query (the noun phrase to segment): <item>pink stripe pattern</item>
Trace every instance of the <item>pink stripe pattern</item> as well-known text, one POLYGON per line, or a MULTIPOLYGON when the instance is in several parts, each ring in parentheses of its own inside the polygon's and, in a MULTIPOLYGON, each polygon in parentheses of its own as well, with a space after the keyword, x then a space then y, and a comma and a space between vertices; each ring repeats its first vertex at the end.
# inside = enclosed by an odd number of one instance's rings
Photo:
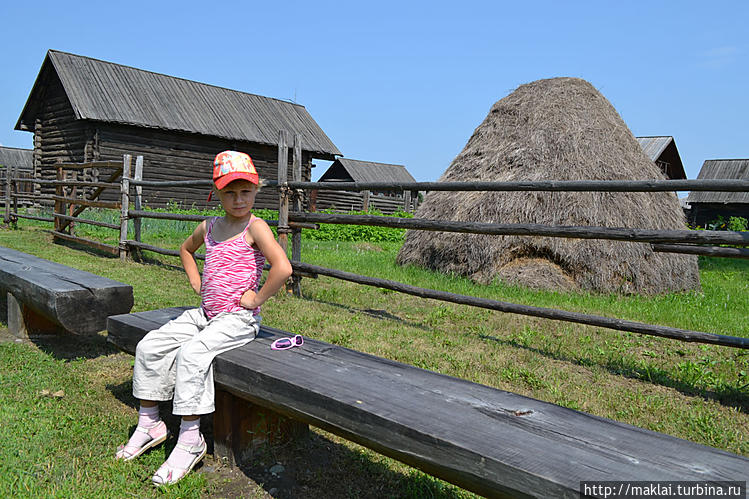
MULTIPOLYGON (((222 312, 233 312, 245 310, 240 304, 241 295, 247 290, 252 288, 256 293, 266 259, 262 253, 248 244, 245 235, 251 224, 259 219, 253 215, 243 233, 233 238, 223 241, 215 241, 211 234, 212 228, 218 217, 211 219, 205 236, 206 256, 203 272, 201 293, 202 299, 202 307, 206 315, 210 319, 222 312)), ((261 311, 259 307, 252 311, 254 315, 258 315, 261 311)))

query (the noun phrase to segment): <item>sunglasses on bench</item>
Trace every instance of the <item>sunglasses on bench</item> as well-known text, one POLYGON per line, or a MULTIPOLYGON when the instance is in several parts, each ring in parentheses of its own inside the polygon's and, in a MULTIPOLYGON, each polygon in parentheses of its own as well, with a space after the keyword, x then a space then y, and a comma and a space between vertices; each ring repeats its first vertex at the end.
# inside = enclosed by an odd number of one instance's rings
POLYGON ((271 345, 271 350, 284 350, 300 346, 302 345, 304 341, 302 335, 294 335, 296 336, 280 338, 274 341, 271 345))

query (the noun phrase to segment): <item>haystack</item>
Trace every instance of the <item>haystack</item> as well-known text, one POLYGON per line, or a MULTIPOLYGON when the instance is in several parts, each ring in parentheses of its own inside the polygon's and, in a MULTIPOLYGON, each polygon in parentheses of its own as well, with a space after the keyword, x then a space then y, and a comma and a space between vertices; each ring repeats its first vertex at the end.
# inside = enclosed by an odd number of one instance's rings
MULTIPOLYGON (((522 85, 516 91, 494 104, 485 120, 477 128, 465 147, 441 177, 439 181, 627 180, 665 179, 659 169, 643 152, 639 144, 613 106, 588 82, 575 78, 553 78, 522 85)), ((600 292, 652 294, 700 288, 697 257, 653 252, 649 244, 599 240, 517 236, 495 236, 423 231, 409 231, 398 257, 399 264, 414 264, 443 272, 463 275, 484 283, 498 279, 535 288, 558 290, 586 290, 600 292)), ((418 218, 495 223, 534 223, 552 225, 645 228, 663 230, 686 229, 684 216, 675 193, 529 192, 433 192, 428 194, 416 214, 418 218)))

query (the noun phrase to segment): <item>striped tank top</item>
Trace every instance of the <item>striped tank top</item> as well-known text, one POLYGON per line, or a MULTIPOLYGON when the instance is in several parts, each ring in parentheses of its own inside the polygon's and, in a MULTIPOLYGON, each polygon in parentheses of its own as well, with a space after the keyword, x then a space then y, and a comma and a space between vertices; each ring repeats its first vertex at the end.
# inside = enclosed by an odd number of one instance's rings
MULTIPOLYGON (((233 312, 245 310, 240 304, 241 295, 247 290, 252 288, 256 293, 265 262, 265 257, 259 250, 255 249, 247 243, 245 235, 252 223, 259 219, 252 215, 244 231, 239 235, 227 240, 218 242, 213 239, 212 234, 213 225, 219 217, 211 218, 205 235, 206 257, 203 271, 201 292, 202 302, 202 308, 209 320, 222 312, 233 312)), ((259 307, 252 311, 254 315, 258 315, 260 311, 259 307)))

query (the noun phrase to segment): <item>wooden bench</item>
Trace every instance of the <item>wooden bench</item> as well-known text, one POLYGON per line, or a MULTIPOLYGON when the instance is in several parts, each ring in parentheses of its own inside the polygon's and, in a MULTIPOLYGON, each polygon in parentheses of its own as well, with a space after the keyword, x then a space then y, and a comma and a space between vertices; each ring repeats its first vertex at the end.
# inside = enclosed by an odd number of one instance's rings
POLYGON ((129 312, 133 305, 133 290, 131 286, 87 272, 72 268, 11 249, 0 247, 0 310, 7 321, 9 331, 17 337, 26 337, 30 334, 39 333, 66 332, 78 334, 94 334, 106 329, 106 320, 109 315, 129 312))
MULTIPOLYGON (((281 423, 289 418, 298 422, 314 425, 408 464, 461 487, 489 497, 577 497, 581 480, 747 480, 749 459, 706 446, 507 392, 307 338, 302 348, 272 352, 270 342, 289 333, 263 325, 256 341, 217 357, 214 364, 217 404, 214 420, 215 452, 230 457, 264 441, 258 427, 263 418, 275 421, 275 429, 265 425, 268 435, 278 430, 300 434, 299 425, 281 423)), ((110 317, 108 323, 109 341, 131 354, 144 334, 178 315, 184 308, 172 308, 110 317)))

